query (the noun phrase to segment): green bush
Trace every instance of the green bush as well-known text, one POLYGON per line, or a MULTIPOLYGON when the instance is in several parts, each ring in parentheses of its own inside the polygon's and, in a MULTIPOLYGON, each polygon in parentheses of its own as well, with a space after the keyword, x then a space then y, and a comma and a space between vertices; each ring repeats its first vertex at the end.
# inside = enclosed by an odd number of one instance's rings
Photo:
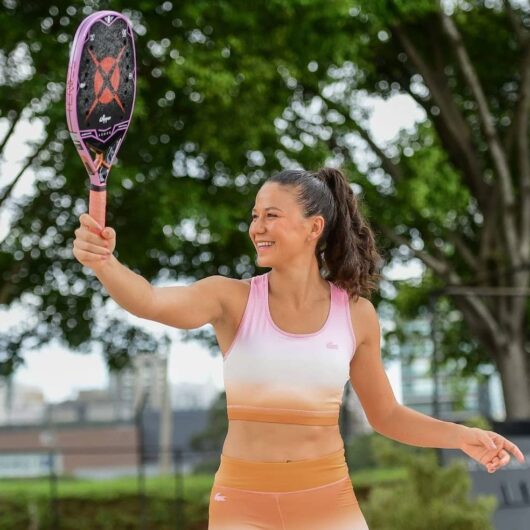
MULTIPOLYGON (((61 498, 57 506, 61 530, 137 530, 142 516, 141 506, 137 497, 124 497, 106 499, 78 498, 61 498)), ((208 498, 204 496, 195 500, 179 499, 178 507, 174 499, 151 497, 146 499, 146 514, 147 527, 159 530, 174 530, 178 511, 180 520, 185 522, 184 529, 189 530, 206 527, 204 524, 207 518, 208 498)), ((49 501, 42 499, 31 501, 24 499, 10 501, 0 500, 0 529, 5 530, 27 530, 31 528, 38 530, 55 530, 54 520, 49 501)))
POLYGON ((362 503, 362 510, 371 530, 494 530, 491 524, 491 517, 497 502, 495 496, 480 496, 474 499, 470 495, 471 480, 463 463, 456 462, 447 467, 441 467, 438 463, 435 450, 426 448, 413 448, 396 443, 386 438, 379 436, 373 438, 373 450, 377 461, 382 464, 403 466, 407 471, 407 479, 390 486, 379 485, 372 488, 366 501, 362 503))
POLYGON ((469 427, 475 427, 480 428, 486 430, 492 430, 492 426, 488 419, 481 415, 476 415, 467 419, 463 424, 469 427))
POLYGON ((376 461, 373 453, 371 440, 373 439, 374 433, 356 435, 346 446, 346 454, 348 466, 351 472, 356 470, 372 468, 376 466, 376 461))
POLYGON ((212 474, 212 475, 216 473, 219 467, 219 457, 215 457, 217 458, 205 459, 198 463, 193 467, 193 473, 198 474, 196 473, 212 474))

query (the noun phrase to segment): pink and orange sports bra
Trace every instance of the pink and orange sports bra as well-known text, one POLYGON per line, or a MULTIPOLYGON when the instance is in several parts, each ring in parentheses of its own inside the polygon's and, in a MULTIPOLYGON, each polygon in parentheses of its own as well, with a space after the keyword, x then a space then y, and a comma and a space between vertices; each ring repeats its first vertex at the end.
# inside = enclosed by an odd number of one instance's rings
POLYGON ((269 310, 268 293, 269 272, 251 278, 250 292, 242 319, 230 348, 224 355, 223 372, 227 403, 228 420, 241 420, 308 425, 337 425, 345 385, 349 379, 349 364, 355 352, 356 340, 352 326, 347 292, 328 281, 331 289, 331 304, 326 322, 319 331, 307 334, 295 334, 280 329, 273 321, 269 310))

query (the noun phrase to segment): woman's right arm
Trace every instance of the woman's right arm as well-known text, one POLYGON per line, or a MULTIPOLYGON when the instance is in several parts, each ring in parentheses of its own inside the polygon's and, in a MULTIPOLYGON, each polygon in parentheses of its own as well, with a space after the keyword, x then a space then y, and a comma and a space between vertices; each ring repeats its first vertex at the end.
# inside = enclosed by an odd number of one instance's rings
POLYGON ((111 235, 108 239, 92 232, 88 228, 98 229, 95 220, 87 214, 83 214, 79 217, 81 226, 76 231, 73 254, 83 265, 92 269, 111 297, 122 307, 136 316, 183 329, 191 329, 216 322, 223 316, 223 306, 221 301, 227 292, 230 280, 220 275, 210 276, 186 286, 154 287, 147 280, 120 263, 112 254, 115 247, 115 231, 106 227, 111 235))

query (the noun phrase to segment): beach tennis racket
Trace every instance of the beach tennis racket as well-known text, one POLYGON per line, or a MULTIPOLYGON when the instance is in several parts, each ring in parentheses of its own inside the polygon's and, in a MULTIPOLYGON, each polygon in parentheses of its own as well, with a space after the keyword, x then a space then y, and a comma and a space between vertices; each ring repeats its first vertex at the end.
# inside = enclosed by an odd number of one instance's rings
MULTIPOLYGON (((66 92, 66 113, 68 128, 73 141, 89 176, 89 215, 95 219, 101 227, 105 228, 107 179, 112 165, 125 136, 130 123, 134 106, 136 87, 136 64, 133 32, 129 20, 120 13, 105 10, 96 12, 84 19, 77 29, 71 48, 67 77, 66 92)), ((94 229, 90 228, 92 232, 99 233, 94 229)))

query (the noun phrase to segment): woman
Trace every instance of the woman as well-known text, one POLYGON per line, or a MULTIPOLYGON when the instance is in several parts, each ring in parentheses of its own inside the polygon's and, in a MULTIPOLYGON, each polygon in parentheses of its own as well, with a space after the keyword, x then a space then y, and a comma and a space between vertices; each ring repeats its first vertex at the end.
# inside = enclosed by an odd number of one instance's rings
POLYGON ((373 288, 379 257, 370 228, 364 220, 348 181, 338 169, 324 168, 316 172, 285 170, 267 179, 257 194, 248 235, 257 249, 257 265, 271 270, 244 281, 214 275, 183 287, 155 287, 119 263, 111 254, 115 247, 115 231, 108 227, 98 236, 87 229, 100 230, 89 215, 82 214, 74 243, 74 255, 81 263, 92 268, 111 296, 130 313, 175 327, 189 329, 212 323, 222 353, 229 425, 210 497, 208 530, 367 530, 367 525, 356 498, 348 472, 338 420, 344 385, 350 380, 374 430, 407 444, 425 447, 459 448, 493 472, 510 461, 509 451, 523 462, 525 457, 515 445, 498 434, 432 418, 397 404, 381 360, 379 322, 373 304, 360 294, 369 294, 373 288))

